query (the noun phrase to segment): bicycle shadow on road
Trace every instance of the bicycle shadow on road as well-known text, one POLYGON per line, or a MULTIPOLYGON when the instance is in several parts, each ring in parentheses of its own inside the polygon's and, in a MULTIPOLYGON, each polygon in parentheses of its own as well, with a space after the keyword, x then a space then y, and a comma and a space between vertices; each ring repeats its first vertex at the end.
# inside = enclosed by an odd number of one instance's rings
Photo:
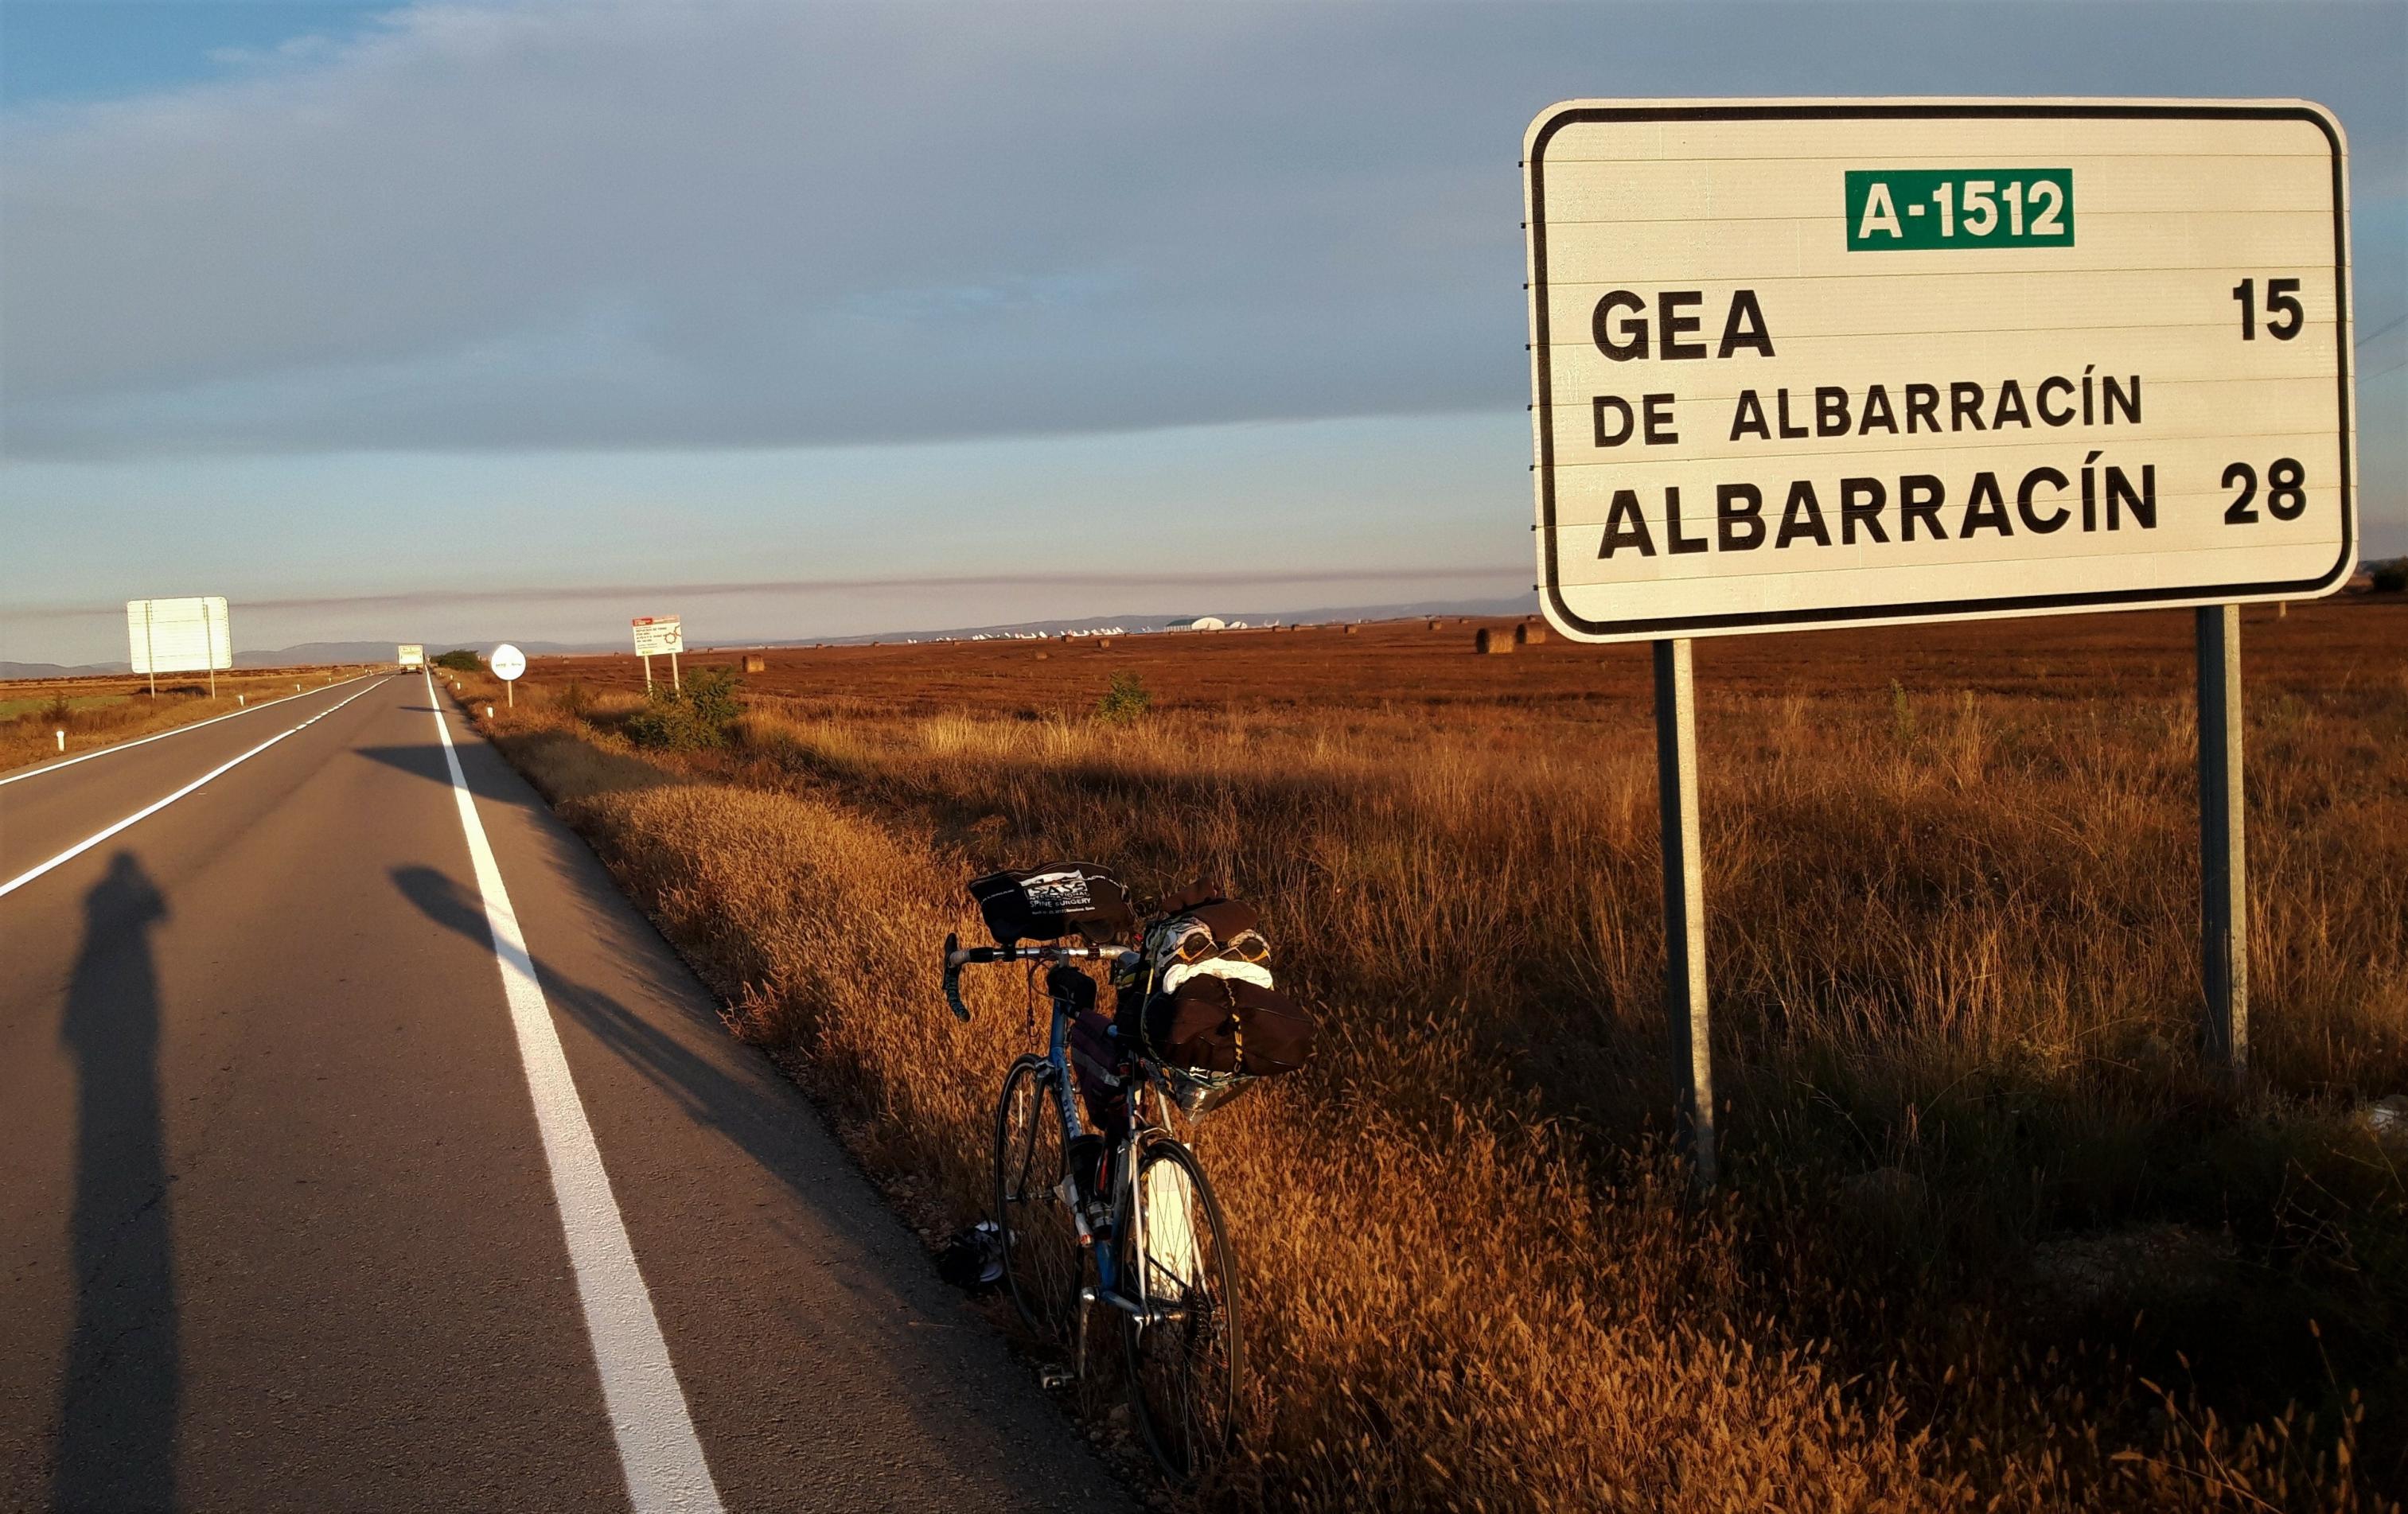
POLYGON ((62 1375, 52 1505, 58 1510, 147 1509, 173 1504, 180 1377, 176 1292, 158 1064, 162 1002, 149 934, 168 917, 165 899, 132 853, 120 851, 85 900, 85 936, 70 978, 59 1034, 75 1063, 77 1077, 77 1176, 70 1231, 74 1320, 62 1375))
MULTIPOLYGON (((554 1009, 568 1016, 670 1097, 692 1120, 731 1139, 758 1164, 807 1197, 820 1199, 800 1165, 810 1160, 766 1065, 760 1078, 745 1077, 703 1053, 609 993, 581 982, 530 951, 544 997, 554 1009)), ((398 890, 429 918, 490 950, 493 936, 481 898, 436 868, 412 864, 389 870, 398 890)), ((708 1026, 684 1004, 666 1003, 659 1013, 688 1019, 699 1035, 727 1039, 729 1032, 714 1019, 708 1026)), ((728 1037, 725 1054, 748 1059, 755 1053, 728 1037)))

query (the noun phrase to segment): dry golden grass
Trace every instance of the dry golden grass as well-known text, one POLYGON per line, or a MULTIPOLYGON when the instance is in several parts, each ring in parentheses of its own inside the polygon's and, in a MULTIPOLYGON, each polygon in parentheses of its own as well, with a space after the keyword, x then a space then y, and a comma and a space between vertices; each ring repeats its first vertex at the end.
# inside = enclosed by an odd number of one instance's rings
POLYGON ((307 691, 358 673, 360 668, 305 667, 220 673, 213 700, 207 679, 182 674, 162 683, 154 698, 144 679, 128 676, 47 679, 0 680, 0 771, 114 744, 236 711, 241 697, 254 705, 292 695, 297 682, 307 691), (63 730, 66 739, 63 754, 53 733, 63 730))
POLYGON ((2353 1508, 2388 1506, 2408 1476, 2408 1224, 2400 1160, 2357 1111, 2408 1083, 2408 685, 2396 657, 2331 690, 2267 689, 2249 707, 2255 1078, 2225 1089, 2194 1055, 2196 862, 2188 701, 2161 692, 2095 703, 2035 693, 1702 693, 1710 941, 1730 1183, 1697 1205, 1660 1142, 1672 1101, 1658 1007, 1653 750, 1642 709, 1589 703, 1181 707, 1125 726, 998 707, 830 717, 830 695, 758 700, 728 750, 647 760, 612 734, 624 700, 571 715, 539 693, 492 728, 764 1042, 795 1054, 875 1171, 914 1175, 962 1221, 982 1208, 991 1099, 1024 1027, 1017 989, 990 984, 975 1024, 958 1028, 935 1002, 933 944, 972 925, 958 886, 976 868, 1066 853, 1111 863, 1146 893, 1203 873, 1266 907, 1284 974, 1322 1013, 1329 1035, 1315 1066, 1206 1121, 1197 1142, 1229 1210, 1246 1278, 1253 1390, 1247 1453, 1205 1501, 1227 1508, 2353 1508))

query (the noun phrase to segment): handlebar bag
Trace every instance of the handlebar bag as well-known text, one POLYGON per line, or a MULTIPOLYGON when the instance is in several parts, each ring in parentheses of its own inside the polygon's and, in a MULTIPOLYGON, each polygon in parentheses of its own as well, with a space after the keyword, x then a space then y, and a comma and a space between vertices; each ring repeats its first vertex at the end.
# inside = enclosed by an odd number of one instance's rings
POLYGON ((1008 947, 1024 940, 1052 941, 1075 934, 1094 944, 1120 940, 1134 933, 1136 923, 1125 887, 1107 871, 1092 864, 1071 862, 1041 864, 1034 868, 1003 870, 972 879, 968 886, 995 941, 1008 947))

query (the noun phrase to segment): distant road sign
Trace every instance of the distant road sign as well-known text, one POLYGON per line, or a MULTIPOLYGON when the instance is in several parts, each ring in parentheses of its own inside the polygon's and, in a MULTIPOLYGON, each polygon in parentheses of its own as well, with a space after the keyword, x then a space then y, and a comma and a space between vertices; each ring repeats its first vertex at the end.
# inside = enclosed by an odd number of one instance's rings
POLYGON ((397 649, 399 665, 405 669, 424 667, 424 654, 423 644, 398 644, 397 649))
POLYGON ((2314 597, 2345 582, 2357 559, 2345 143, 2337 121, 2309 102, 1574 101, 1540 114, 1525 149, 1539 560, 1546 617, 1572 637, 1606 641, 2099 609, 2314 597))
POLYGON ((681 624, 679 615, 635 618, 632 621, 635 650, 641 656, 682 653, 681 624))
POLYGON ((129 600, 126 606, 132 671, 137 675, 222 670, 233 667, 227 600, 219 596, 129 600))
POLYGON ((495 677, 507 682, 519 678, 525 672, 526 661, 523 652, 512 644, 502 644, 494 649, 489 659, 489 666, 495 677))

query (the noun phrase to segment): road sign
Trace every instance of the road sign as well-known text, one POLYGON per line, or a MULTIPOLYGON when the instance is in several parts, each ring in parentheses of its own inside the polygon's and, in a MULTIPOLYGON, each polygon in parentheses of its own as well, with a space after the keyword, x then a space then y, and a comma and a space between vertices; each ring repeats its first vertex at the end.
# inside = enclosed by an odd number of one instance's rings
POLYGON ((636 617, 632 622, 636 651, 642 657, 647 694, 652 690, 650 657, 665 653, 670 657, 673 688, 682 689, 676 657, 682 651, 681 624, 679 616, 636 617))
POLYGON ((489 666, 495 677, 507 682, 517 679, 523 674, 526 664, 523 653, 512 644, 502 644, 494 649, 489 659, 489 666))
POLYGON ((644 656, 679 653, 682 651, 681 617, 671 616, 639 617, 632 621, 636 653, 644 656))
POLYGON ((2329 112, 2304 102, 1586 101, 1554 107, 1531 123, 1525 149, 1539 565, 1546 616, 1571 637, 1611 641, 2067 611, 2314 597, 2345 582, 2357 555, 2344 140, 2329 112))
POLYGON ((126 604, 131 660, 136 674, 194 672, 233 667, 227 601, 221 596, 130 600, 126 604))
POLYGON ((420 644, 397 644, 397 659, 400 666, 405 669, 424 667, 423 645, 420 644))
POLYGON ((132 672, 149 677, 152 694, 156 694, 156 676, 161 673, 208 671, 214 699, 214 673, 233 666, 228 603, 222 595, 177 598, 129 600, 126 606, 132 672))

